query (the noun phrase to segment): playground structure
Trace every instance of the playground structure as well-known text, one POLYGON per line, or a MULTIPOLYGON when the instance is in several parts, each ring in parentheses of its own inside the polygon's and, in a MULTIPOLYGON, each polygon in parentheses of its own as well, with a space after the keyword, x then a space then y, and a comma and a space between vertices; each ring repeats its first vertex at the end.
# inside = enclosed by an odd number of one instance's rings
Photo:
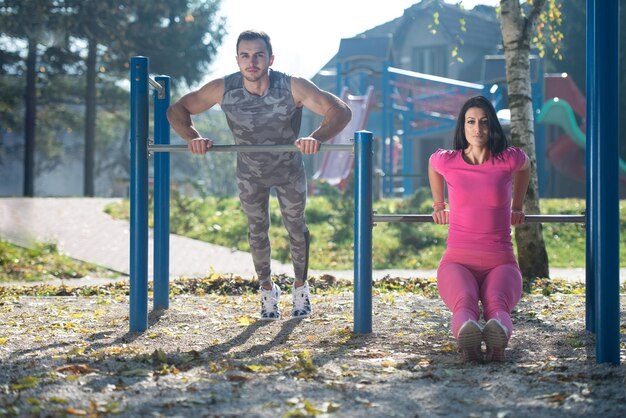
POLYGON ((402 194, 409 197, 415 189, 415 179, 426 172, 427 158, 434 149, 418 153, 415 144, 416 140, 450 132, 454 129, 458 113, 464 102, 471 97, 480 94, 490 99, 495 103, 502 103, 501 90, 496 85, 490 86, 423 74, 392 67, 386 67, 383 74, 383 133, 385 140, 382 150, 383 196, 390 196, 394 194, 394 177, 400 177, 402 181, 402 194), (401 170, 395 162, 394 157, 396 143, 393 139, 399 132, 401 139, 401 170), (415 161, 417 153, 421 170, 417 173, 415 161))
MULTIPOLYGON (((537 116, 537 123, 559 127, 564 133, 551 143, 546 152, 546 156, 557 169, 566 175, 581 182, 585 182, 585 167, 584 152, 587 146, 586 135, 586 100, 575 84, 567 74, 546 74, 546 91, 545 95, 547 100, 543 105, 537 116)), ((618 161, 621 182, 626 182, 626 163, 620 157, 618 161)))
MULTIPOLYGON (((337 63, 337 86, 343 98, 369 98, 368 112, 361 112, 362 101, 348 102, 358 110, 355 114, 359 128, 378 133, 382 139, 376 152, 375 163, 381 175, 382 197, 409 196, 419 187, 426 186, 427 157, 438 147, 449 148, 458 112, 465 100, 474 95, 480 94, 490 99, 501 116, 501 123, 506 127, 509 123, 507 112, 507 89, 504 71, 504 58, 500 55, 486 56, 484 60, 484 83, 472 83, 395 68, 386 54, 380 53, 365 60, 361 54, 354 58, 345 55, 342 61, 337 63)), ((539 193, 543 197, 570 197, 584 195, 585 173, 584 151, 586 144, 584 132, 586 128, 585 114, 586 99, 570 77, 564 74, 544 74, 542 59, 532 54, 531 59, 531 75, 533 104, 536 114, 535 139, 539 193), (551 126, 559 126, 565 133, 558 131, 551 126), (567 109, 569 103, 573 112, 567 109), (583 124, 576 122, 577 117, 583 124)), ((343 191, 353 165, 341 155, 327 154, 312 180, 323 180, 343 191)), ((620 159, 620 180, 626 184, 626 163, 620 159)), ((346 139, 347 130, 336 137, 346 139)))
MULTIPOLYGON (((588 86, 592 110, 587 112, 590 117, 587 173, 590 190, 587 196, 586 235, 587 242, 586 325, 588 330, 596 333, 596 362, 619 364, 619 227, 619 218, 616 189, 618 165, 613 148, 599 141, 601 134, 605 139, 617 138, 617 96, 614 87, 617 77, 617 18, 616 5, 590 1, 588 5, 588 40, 590 79, 588 86), (596 68, 604 68, 604 77, 593 78, 596 68), (603 31, 594 31, 599 22, 603 22, 603 31), (599 108, 606 109, 606 114, 598 112, 599 108)), ((147 329, 147 290, 148 184, 147 180, 149 151, 157 153, 155 160, 155 254, 154 309, 168 308, 169 278, 167 266, 169 247, 169 159, 165 160, 166 154, 186 147, 169 145, 169 125, 164 115, 169 103, 169 78, 161 76, 154 81, 148 75, 149 63, 147 57, 134 57, 131 61, 131 149, 130 331, 143 331, 147 329), (149 145, 148 84, 155 86, 154 107, 155 145, 149 145)), ((359 334, 372 332, 372 229, 374 221, 392 221, 384 215, 373 215, 372 210, 372 132, 359 131, 354 134, 355 164, 354 331, 359 334)), ((428 221, 427 215, 403 215, 410 221, 428 221)), ((345 151, 350 149, 352 145, 328 145, 345 151)), ((528 221, 545 222, 549 219, 529 216, 528 221)), ((232 146, 229 150, 250 152, 255 147, 243 149, 232 146)), ((566 220, 557 219, 553 221, 581 221, 584 219, 566 220)))
MULTIPOLYGON (((371 131, 379 133, 382 138, 376 164, 382 177, 382 197, 402 195, 409 197, 419 185, 415 180, 421 177, 425 178, 427 158, 437 147, 446 147, 451 137, 459 110, 468 98, 480 94, 490 99, 498 111, 505 107, 506 87, 504 80, 504 62, 502 56, 487 57, 490 79, 496 78, 499 82, 475 83, 410 71, 394 67, 388 53, 380 52, 381 46, 377 46, 371 56, 345 57, 337 63, 336 89, 341 92, 342 97, 369 97, 369 112, 357 112, 358 124, 371 131), (446 138, 437 145, 433 145, 433 138, 446 138)), ((338 164, 343 170, 334 169, 336 156, 326 158, 312 180, 331 180, 327 182, 341 187, 352 173, 344 170, 345 164, 338 164)), ((533 106, 538 109, 542 101, 542 88, 533 83, 533 106)), ((542 73, 540 60, 534 57, 533 66, 535 73, 542 73)), ((344 132, 338 137, 346 137, 344 132)))
MULTIPOLYGON (((351 95, 347 86, 342 90, 341 99, 346 102, 352 111, 352 119, 344 129, 337 135, 326 143, 331 144, 351 144, 353 133, 365 129, 372 101, 374 88, 371 85, 367 90, 364 95, 359 96, 351 95)), ((323 181, 344 191, 347 185, 347 181, 354 167, 354 155, 351 153, 325 153, 319 169, 313 176, 313 180, 323 181)), ((312 189, 315 183, 311 181, 312 189)))

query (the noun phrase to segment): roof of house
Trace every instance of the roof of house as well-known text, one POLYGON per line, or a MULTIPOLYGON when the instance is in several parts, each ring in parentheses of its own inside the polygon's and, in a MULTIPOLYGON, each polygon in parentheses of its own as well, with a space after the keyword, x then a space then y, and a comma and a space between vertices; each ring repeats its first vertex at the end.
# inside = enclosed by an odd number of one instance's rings
POLYGON ((402 16, 367 30, 352 38, 342 39, 339 51, 323 68, 334 66, 338 60, 342 60, 351 57, 378 57, 386 59, 394 55, 393 50, 404 43, 405 37, 413 23, 425 15, 432 16, 437 11, 439 22, 434 28, 442 33, 452 42, 462 39, 464 43, 468 45, 488 47, 494 45, 494 39, 501 39, 501 35, 499 25, 494 7, 482 5, 476 7, 470 11, 462 9, 456 5, 446 3, 441 0, 422 0, 422 1, 406 9, 402 16), (462 18, 464 22, 464 29, 460 22, 462 18))

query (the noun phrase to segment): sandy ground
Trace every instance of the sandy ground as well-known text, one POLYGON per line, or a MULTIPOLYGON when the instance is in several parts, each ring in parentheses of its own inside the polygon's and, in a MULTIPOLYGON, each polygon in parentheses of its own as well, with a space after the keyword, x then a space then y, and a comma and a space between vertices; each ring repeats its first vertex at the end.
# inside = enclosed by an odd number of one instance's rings
MULTIPOLYGON (((283 319, 275 322, 256 321, 259 305, 256 294, 206 293, 203 289, 174 285, 169 310, 150 312, 147 332, 129 333, 129 301, 124 286, 101 286, 94 296, 76 296, 82 289, 65 289, 66 296, 25 296, 16 291, 0 293, 0 416, 239 417, 286 417, 309 416, 352 417, 622 417, 626 415, 625 366, 596 363, 594 336, 585 330, 584 295, 554 293, 549 296, 526 294, 514 312, 515 329, 504 363, 463 363, 449 330, 449 313, 438 297, 374 288, 372 334, 353 333, 353 295, 351 291, 318 288, 313 297, 314 314, 306 319, 290 319, 291 298, 285 282, 282 301, 283 319)), ((626 358, 625 342, 622 335, 621 362, 626 358)))

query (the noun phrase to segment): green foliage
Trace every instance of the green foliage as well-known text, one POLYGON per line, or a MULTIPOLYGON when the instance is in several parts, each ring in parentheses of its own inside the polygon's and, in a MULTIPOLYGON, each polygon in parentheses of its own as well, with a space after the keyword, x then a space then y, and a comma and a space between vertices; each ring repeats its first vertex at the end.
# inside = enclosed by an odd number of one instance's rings
MULTIPOLYGON (((237 198, 218 198, 214 197, 194 198, 183 196, 175 192, 172 197, 171 208, 171 232, 248 252, 246 220, 237 198)), ((307 222, 312 236, 310 268, 320 270, 353 269, 353 250, 354 212, 353 201, 336 193, 323 196, 310 197, 307 206, 307 222)), ((380 223, 373 228, 373 269, 435 269, 444 251, 448 227, 431 223, 380 223)), ((544 234, 551 267, 583 267, 585 260, 585 229, 583 225, 573 224, 545 223, 544 234)), ((426 189, 421 189, 408 199, 387 199, 374 203, 374 209, 378 214, 430 213, 432 202, 426 189)), ((283 226, 277 200, 273 197, 270 202, 272 256, 283 262, 289 262, 289 245, 287 235, 283 226)), ((543 214, 581 214, 584 209, 584 201, 579 199, 542 199, 543 214)), ((620 204, 620 228, 622 239, 620 250, 621 265, 626 265, 626 201, 620 204)), ((128 201, 110 205, 105 210, 114 217, 128 219, 128 201)))
MULTIPOLYGON (((545 223, 543 226, 543 235, 549 257, 550 266, 555 267, 582 267, 584 264, 586 243, 585 226, 581 224, 545 223)), ((545 214, 564 214, 579 215, 584 213, 585 209, 585 204, 584 200, 578 199, 543 199, 541 202, 542 212, 545 214)))
MULTIPOLYGON (((142 55, 151 57, 151 74, 165 74, 189 84, 200 81, 214 58, 225 34, 225 20, 217 16, 221 0, 61 0, 0 0, 0 24, 3 36, 0 40, 0 91, 0 112, 3 122, 0 138, 7 132, 22 132, 24 124, 24 108, 36 109, 36 135, 28 137, 36 145, 36 175, 52 170, 66 159, 83 158, 86 148, 85 173, 90 184, 95 174, 104 173, 123 178, 128 171, 127 143, 121 139, 128 138, 128 92, 119 86, 119 81, 127 79, 130 56, 142 55), (25 105, 24 93, 26 61, 22 52, 26 43, 33 52, 28 67, 32 76, 28 85, 33 93, 25 105), (79 143, 73 136, 84 133, 85 141, 79 143)), ((18 146, 0 147, 0 159, 22 153, 18 146)), ((180 88, 182 83, 173 83, 173 89, 180 88)), ((29 155, 35 152, 30 146, 29 155)))
POLYGON ((88 263, 80 262, 58 253, 56 244, 50 243, 38 243, 32 248, 22 248, 0 240, 0 282, 23 281, 41 281, 51 279, 67 279, 80 278, 89 275, 111 275, 107 270, 88 263))
MULTIPOLYGON (((210 196, 218 196, 223 197, 237 195, 236 174, 236 153, 208 153, 202 156, 194 155, 187 153, 178 153, 171 156, 171 173, 177 184, 189 184, 199 197, 210 196)), ((232 134, 227 125, 226 118, 221 110, 214 109, 193 117, 194 126, 203 135, 214 140, 218 144, 233 144, 232 134)), ((181 139, 172 137, 172 143, 183 143, 181 139)))

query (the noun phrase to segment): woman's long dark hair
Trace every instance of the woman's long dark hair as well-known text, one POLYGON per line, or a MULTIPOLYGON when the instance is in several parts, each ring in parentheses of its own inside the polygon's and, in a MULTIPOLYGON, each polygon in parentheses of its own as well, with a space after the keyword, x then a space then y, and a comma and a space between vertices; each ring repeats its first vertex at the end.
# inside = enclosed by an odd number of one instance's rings
POLYGON ((495 109, 489 100, 484 97, 479 95, 471 98, 466 101, 460 110, 455 129, 453 148, 456 150, 463 150, 467 148, 469 144, 465 136, 465 116, 468 109, 473 108, 479 108, 485 111, 488 121, 489 133, 487 146, 493 159, 499 158, 504 150, 511 146, 511 144, 504 131, 498 119, 495 109))

